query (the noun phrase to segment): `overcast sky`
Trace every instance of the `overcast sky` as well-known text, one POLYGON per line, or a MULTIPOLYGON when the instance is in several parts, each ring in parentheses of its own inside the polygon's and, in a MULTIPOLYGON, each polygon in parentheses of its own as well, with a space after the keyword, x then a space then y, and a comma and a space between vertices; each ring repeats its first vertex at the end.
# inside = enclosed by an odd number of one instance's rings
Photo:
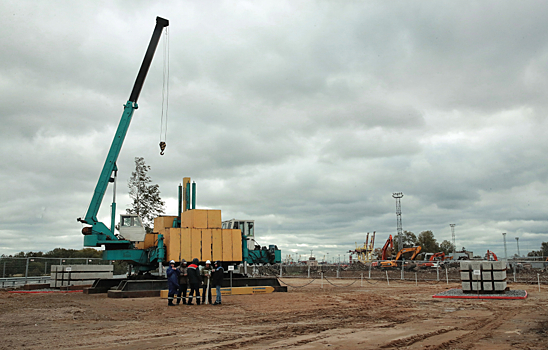
MULTIPOLYGON (((262 244, 276 244, 286 254, 341 255, 364 241, 366 232, 377 231, 377 248, 397 229, 393 192, 401 192, 403 229, 417 233, 431 229, 439 242, 451 239, 450 223, 456 224, 456 242, 482 256, 489 248, 504 257, 502 232, 508 232, 508 255, 516 253, 516 236, 523 255, 548 240, 548 154, 548 20, 548 2, 536 1, 505 2, 427 1, 180 1, 164 2, 132 1, 44 1, 0 1, 0 159, 0 255, 57 248, 83 248, 82 225, 75 220, 85 214, 125 103, 128 98, 158 15, 169 19, 170 90, 166 155, 159 155, 162 88, 163 40, 159 45, 119 159, 118 213, 128 207, 127 181, 134 166, 134 157, 144 157, 154 183, 158 183, 169 214, 177 215, 177 186, 186 175, 198 183, 197 207, 221 209, 223 219, 255 219, 257 240, 262 244)), ((108 225, 112 194, 109 188, 98 217, 108 225)))

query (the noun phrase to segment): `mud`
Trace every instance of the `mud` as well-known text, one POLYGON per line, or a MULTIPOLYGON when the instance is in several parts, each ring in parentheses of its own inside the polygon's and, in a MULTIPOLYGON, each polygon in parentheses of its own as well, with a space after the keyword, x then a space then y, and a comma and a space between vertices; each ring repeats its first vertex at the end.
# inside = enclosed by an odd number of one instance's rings
POLYGON ((56 294, 13 294, 0 291, 0 349, 178 349, 182 348, 203 349, 469 349, 548 349, 548 288, 544 285, 539 293, 537 286, 513 285, 512 289, 526 289, 530 296, 524 300, 471 300, 433 299, 432 295, 450 288, 459 287, 454 283, 420 283, 389 281, 358 282, 348 286, 351 281, 330 279, 334 286, 325 281, 322 289, 320 279, 302 288, 295 288, 310 281, 305 279, 281 279, 291 285, 288 293, 236 296, 225 296, 221 306, 205 305, 167 307, 167 301, 157 298, 129 299, 110 299, 103 295, 86 295, 78 293, 56 294))

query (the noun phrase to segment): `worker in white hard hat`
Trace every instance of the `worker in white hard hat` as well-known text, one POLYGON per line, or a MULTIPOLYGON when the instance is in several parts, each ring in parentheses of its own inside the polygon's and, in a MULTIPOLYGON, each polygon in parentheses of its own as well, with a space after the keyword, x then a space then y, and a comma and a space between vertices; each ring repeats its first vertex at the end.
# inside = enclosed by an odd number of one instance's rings
POLYGON ((208 260, 205 263, 205 268, 204 266, 201 270, 201 274, 203 283, 202 291, 202 295, 204 303, 208 301, 209 304, 212 304, 211 286, 210 281, 211 276, 213 269, 211 266, 211 262, 212 261, 208 260), (207 295, 207 299, 206 298, 207 295))
POLYGON ((174 298, 174 295, 177 294, 179 287, 179 281, 178 281, 180 273, 176 268, 174 259, 169 262, 169 266, 166 271, 168 283, 168 306, 174 306, 173 302, 174 298))

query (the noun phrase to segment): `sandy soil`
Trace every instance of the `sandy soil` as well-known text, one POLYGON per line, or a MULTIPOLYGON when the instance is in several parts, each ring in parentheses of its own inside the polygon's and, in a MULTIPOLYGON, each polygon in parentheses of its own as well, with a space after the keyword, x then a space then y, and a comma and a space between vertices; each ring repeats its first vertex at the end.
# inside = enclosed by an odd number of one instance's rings
MULTIPOLYGON (((389 286, 383 281, 346 286, 349 281, 337 281, 338 288, 324 282, 324 289, 320 288, 320 280, 302 288, 290 288, 288 293, 224 297, 222 306, 203 305, 167 307, 167 301, 157 298, 131 299, 108 299, 106 295, 62 294, 14 294, 0 291, 0 349, 182 349, 426 349, 548 349, 548 289, 545 285, 539 293, 537 286, 512 285, 512 289, 526 289, 530 296, 524 300, 477 300, 433 299, 432 295, 458 285, 441 283, 418 284, 392 281, 389 286)), ((309 282, 303 279, 283 279, 295 287, 309 282)))

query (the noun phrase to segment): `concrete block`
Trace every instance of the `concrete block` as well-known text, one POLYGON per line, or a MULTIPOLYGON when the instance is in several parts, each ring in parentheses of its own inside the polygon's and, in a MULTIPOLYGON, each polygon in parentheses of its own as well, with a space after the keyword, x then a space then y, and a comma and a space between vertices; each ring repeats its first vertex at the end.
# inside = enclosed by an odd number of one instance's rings
POLYGON ((470 274, 470 272, 468 270, 464 271, 461 270, 460 274, 461 276, 461 280, 464 281, 469 281, 471 279, 470 274))
POLYGON ((502 261, 494 261, 493 263, 492 261, 493 270, 505 270, 506 268, 506 263, 502 261))
POLYGON ((493 282, 495 290, 496 291, 504 291, 507 287, 507 282, 505 281, 501 282, 493 282))
POLYGON ((462 283, 462 287, 463 291, 469 291, 473 290, 471 288, 471 283, 468 281, 463 281, 462 283))
POLYGON ((471 281, 472 291, 481 291, 482 289, 482 282, 480 281, 473 281, 472 283, 471 281))
POLYGON ((489 282, 483 282, 483 290, 486 291, 493 291, 493 284, 490 280, 489 282))
POLYGON ((472 273, 472 280, 475 281, 481 281, 482 279, 482 274, 481 270, 477 269, 479 270, 473 270, 472 273), (479 272, 479 274, 476 273, 479 272))
POLYGON ((505 270, 503 271, 493 271, 493 280, 498 281, 502 281, 506 279, 507 277, 506 271, 505 270))
POLYGON ((67 271, 67 268, 69 268, 71 272, 112 272, 114 265, 51 265, 51 271, 56 272, 67 271))
POLYGON ((488 261, 483 261, 482 260, 481 265, 482 270, 492 270, 492 262, 488 261))
POLYGON ((480 270, 481 268, 481 262, 479 261, 471 261, 470 264, 470 269, 475 270, 480 270))
POLYGON ((461 271, 465 270, 469 270, 470 268, 470 261, 461 261, 460 264, 460 269, 461 271))
MULTIPOLYGON (((103 278, 104 279, 113 278, 113 273, 111 272, 72 272, 68 273, 66 272, 63 274, 57 272, 56 276, 59 281, 59 279, 70 280, 81 280, 85 279, 86 280, 103 278)), ((51 278, 55 279, 55 276, 52 274, 51 278)))
POLYGON ((485 271, 486 270, 482 271, 482 280, 487 281, 491 281, 492 279, 492 272, 491 270, 485 271))

